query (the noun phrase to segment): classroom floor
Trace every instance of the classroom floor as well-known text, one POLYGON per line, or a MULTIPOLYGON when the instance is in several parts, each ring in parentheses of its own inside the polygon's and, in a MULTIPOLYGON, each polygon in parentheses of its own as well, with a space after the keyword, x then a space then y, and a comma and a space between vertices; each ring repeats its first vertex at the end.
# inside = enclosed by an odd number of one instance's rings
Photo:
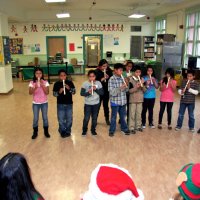
MULTIPOLYGON (((49 119, 51 138, 47 140, 43 134, 41 119, 40 120, 39 136, 35 141, 31 140, 32 130, 32 111, 31 104, 32 100, 28 93, 28 82, 23 82, 20 80, 14 80, 14 91, 7 95, 0 95, 0 157, 9 152, 19 152, 24 154, 27 158, 32 173, 32 177, 36 187, 47 200, 79 200, 82 193, 87 190, 92 170, 100 163, 114 163, 129 170, 135 181, 137 187, 142 189, 145 196, 145 200, 168 200, 177 189, 175 183, 175 179, 178 172, 182 165, 192 162, 200 162, 200 135, 189 133, 187 126, 187 116, 185 119, 184 126, 180 132, 170 131, 166 128, 166 113, 163 121, 165 126, 162 131, 156 129, 152 130, 148 128, 142 133, 134 135, 126 136, 121 134, 118 126, 116 134, 113 138, 108 137, 108 127, 105 123, 102 108, 99 117, 97 130, 98 136, 93 138, 89 133, 84 139, 81 135, 83 113, 83 103, 84 99, 79 95, 81 84, 86 78, 85 76, 75 76, 73 79, 77 89, 77 93, 74 97, 74 118, 73 129, 71 138, 62 139, 58 133, 57 115, 56 108, 56 100, 52 95, 52 91, 49 96, 49 119)), ((197 99, 195 114, 196 118, 196 128, 200 128, 200 98, 197 99)), ((177 94, 175 104, 173 110, 173 126, 176 125, 179 103, 179 98, 177 94)), ((157 117, 159 110, 159 100, 157 100, 155 110, 155 124, 157 124, 157 117)), ((51 92, 54 85, 50 85, 51 92)))

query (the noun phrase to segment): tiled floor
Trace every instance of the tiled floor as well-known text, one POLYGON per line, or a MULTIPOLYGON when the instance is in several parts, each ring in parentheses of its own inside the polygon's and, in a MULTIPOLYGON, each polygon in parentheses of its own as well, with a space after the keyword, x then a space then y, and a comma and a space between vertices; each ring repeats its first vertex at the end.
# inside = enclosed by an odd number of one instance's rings
MULTIPOLYGON (((200 135, 188 133, 186 117, 183 128, 180 132, 168 131, 166 127, 161 131, 157 129, 153 130, 147 128, 144 132, 129 136, 122 135, 118 130, 113 138, 108 137, 108 126, 105 125, 102 109, 99 117, 97 130, 98 136, 93 138, 90 134, 85 138, 81 138, 81 131, 83 115, 83 98, 79 95, 81 84, 85 79, 84 75, 73 77, 77 89, 77 93, 74 97, 74 113, 73 134, 71 138, 63 139, 58 135, 57 128, 56 100, 50 92, 49 99, 49 116, 51 139, 46 139, 43 135, 41 119, 40 124, 39 137, 34 141, 31 140, 32 128, 32 121, 31 98, 28 94, 28 83, 15 80, 13 92, 8 95, 0 95, 0 157, 9 152, 21 152, 27 157, 32 173, 32 175, 35 185, 47 200, 79 200, 80 194, 87 190, 91 172, 96 167, 98 163, 115 163, 129 170, 133 177, 137 186, 142 189, 145 195, 145 200, 168 200, 177 190, 175 184, 175 178, 178 171, 183 164, 194 162, 200 162, 200 135)), ((179 103, 179 98, 177 95, 173 111, 173 126, 176 125, 179 103)), ((195 112, 197 129, 200 127, 200 101, 198 97, 195 112)), ((159 110, 159 98, 156 103, 155 114, 155 122, 157 122, 157 117, 159 110)), ((50 88, 52 91, 53 84, 50 88)), ((166 115, 164 121, 166 123, 166 115)))

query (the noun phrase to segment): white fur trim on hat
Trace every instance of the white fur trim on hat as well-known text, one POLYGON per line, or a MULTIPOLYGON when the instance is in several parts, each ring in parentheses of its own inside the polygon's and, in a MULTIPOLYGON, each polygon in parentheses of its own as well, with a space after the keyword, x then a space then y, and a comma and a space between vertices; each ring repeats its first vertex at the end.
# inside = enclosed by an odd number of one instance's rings
POLYGON ((116 168, 123 171, 125 173, 132 179, 132 178, 129 172, 125 169, 113 164, 99 164, 92 173, 91 176, 91 178, 89 186, 89 190, 84 194, 83 199, 84 200, 144 200, 144 196, 142 191, 139 189, 137 189, 139 196, 138 198, 135 197, 130 190, 127 190, 117 195, 112 195, 102 192, 97 185, 96 181, 97 175, 99 171, 100 167, 105 166, 109 167, 116 168))

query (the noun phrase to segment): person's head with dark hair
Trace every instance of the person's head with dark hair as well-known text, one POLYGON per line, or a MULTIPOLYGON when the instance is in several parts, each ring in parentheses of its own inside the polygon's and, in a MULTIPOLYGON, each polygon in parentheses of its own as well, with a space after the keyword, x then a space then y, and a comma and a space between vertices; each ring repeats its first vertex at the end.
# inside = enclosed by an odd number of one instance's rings
POLYGON ((88 77, 89 81, 95 81, 96 79, 96 74, 95 70, 89 70, 88 73, 88 77))
POLYGON ((98 68, 103 71, 107 69, 108 65, 108 63, 106 59, 101 59, 103 60, 100 60, 98 68))
POLYGON ((114 66, 114 71, 115 75, 120 76, 122 75, 124 66, 122 66, 124 65, 120 63, 116 63, 114 66))
POLYGON ((39 67, 35 67, 34 72, 33 78, 33 82, 36 82, 36 80, 42 80, 40 79, 44 80, 44 78, 43 69, 39 67))
POLYGON ((58 73, 60 81, 64 81, 63 80, 65 81, 67 77, 67 73, 66 70, 62 69, 58 71, 58 73))
POLYGON ((132 61, 128 60, 126 63, 125 68, 126 72, 128 72, 132 71, 134 65, 132 61))
POLYGON ((3 157, 0 161, 0 199, 3 200, 25 200, 44 199, 41 195, 35 188, 30 175, 30 171, 27 162, 25 158, 22 154, 16 153, 9 153, 3 157))
POLYGON ((150 65, 149 64, 146 68, 146 74, 147 76, 151 76, 155 77, 155 72, 152 66, 150 65))
POLYGON ((137 77, 141 77, 141 72, 142 74, 141 67, 137 65, 136 65, 134 69, 134 76, 137 77))
POLYGON ((173 68, 167 68, 165 74, 165 75, 167 78, 171 78, 174 79, 175 73, 175 72, 173 68))
POLYGON ((192 81, 195 79, 195 74, 194 70, 187 70, 187 80, 192 81))

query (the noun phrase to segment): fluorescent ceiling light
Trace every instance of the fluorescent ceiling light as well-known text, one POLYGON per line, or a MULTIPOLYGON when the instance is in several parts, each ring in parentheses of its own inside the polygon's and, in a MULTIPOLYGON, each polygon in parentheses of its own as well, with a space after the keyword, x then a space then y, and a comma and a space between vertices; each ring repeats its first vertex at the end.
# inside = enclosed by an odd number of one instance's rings
POLYGON ((55 3, 66 2, 66 0, 45 0, 46 3, 55 3))
POLYGON ((68 13, 59 13, 61 14, 56 14, 57 18, 69 18, 70 16, 70 14, 68 13))
POLYGON ((144 14, 133 14, 128 17, 130 18, 141 18, 145 16, 144 14))

